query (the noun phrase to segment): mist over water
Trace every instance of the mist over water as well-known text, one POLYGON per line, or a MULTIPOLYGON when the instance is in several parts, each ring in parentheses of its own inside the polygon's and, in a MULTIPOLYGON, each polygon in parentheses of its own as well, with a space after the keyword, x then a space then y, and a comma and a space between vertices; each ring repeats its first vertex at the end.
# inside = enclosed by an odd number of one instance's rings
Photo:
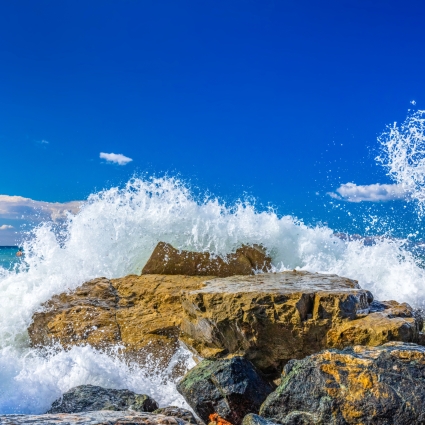
MULTIPOLYGON (((39 351, 30 348, 27 332, 33 313, 54 294, 74 289, 86 281, 99 276, 114 278, 140 272, 158 241, 170 242, 176 248, 210 252, 220 256, 232 252, 242 244, 264 244, 273 260, 273 272, 296 268, 315 272, 332 273, 358 280, 362 287, 371 290, 377 299, 404 301, 416 306, 423 306, 425 299, 425 271, 420 265, 420 258, 407 248, 408 240, 380 237, 365 245, 364 240, 344 240, 334 234, 334 230, 325 226, 310 227, 292 216, 279 216, 273 211, 258 211, 250 202, 238 202, 230 206, 214 198, 200 199, 194 196, 189 186, 175 178, 134 178, 121 188, 114 188, 90 195, 77 215, 69 215, 63 224, 45 223, 35 229, 31 237, 24 243, 25 259, 12 271, 0 270, 0 413, 44 413, 58 396, 74 386, 88 383, 107 387, 124 388, 151 395, 162 405, 186 405, 175 389, 175 382, 168 377, 167 371, 158 371, 153 358, 150 367, 126 364, 117 354, 100 352, 90 347, 75 347, 66 352, 59 347, 39 351)), ((411 116, 411 121, 398 129, 394 127, 380 138, 383 148, 381 160, 397 183, 405 186, 411 200, 417 203, 421 215, 425 198, 423 187, 425 167, 422 148, 424 124, 422 113, 411 116)), ((193 360, 182 348, 176 357, 183 356, 188 367, 193 366, 193 360)))

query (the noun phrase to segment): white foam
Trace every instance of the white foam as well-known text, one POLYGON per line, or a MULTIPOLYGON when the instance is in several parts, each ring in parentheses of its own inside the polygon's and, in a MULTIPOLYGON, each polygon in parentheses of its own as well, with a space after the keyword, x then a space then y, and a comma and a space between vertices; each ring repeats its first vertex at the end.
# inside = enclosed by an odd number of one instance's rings
MULTIPOLYGON (((68 351, 60 350, 42 354, 36 350, 27 350, 24 355, 10 347, 0 350, 0 413, 5 414, 17 413, 30 414, 39 414, 47 411, 55 399, 59 398, 63 393, 76 386, 86 384, 96 385, 108 388, 128 389, 137 393, 147 394, 155 399, 162 406, 172 405, 189 408, 183 398, 175 389, 175 380, 171 379, 169 370, 161 371, 153 361, 143 368, 136 364, 127 364, 119 359, 117 355, 102 353, 89 346, 83 347, 74 347, 68 351)), ((187 367, 193 367, 194 363, 191 357, 183 348, 173 358, 172 363, 183 358, 187 367)))
POLYGON ((390 177, 417 203, 419 215, 422 216, 425 212, 425 110, 419 110, 408 115, 405 121, 400 126, 396 123, 388 126, 378 139, 381 146, 381 152, 376 159, 385 167, 390 177))
POLYGON ((0 277, 0 412, 41 413, 62 392, 78 384, 91 383, 115 387, 124 387, 153 395, 161 404, 181 403, 172 382, 164 386, 149 378, 145 369, 129 368, 117 356, 98 352, 88 347, 74 348, 68 352, 61 351, 44 355, 28 349, 28 337, 26 331, 33 313, 54 294, 73 289, 85 281, 100 276, 111 278, 140 272, 158 241, 168 242, 178 248, 212 252, 223 254, 233 251, 242 243, 261 243, 269 249, 276 270, 299 268, 307 270, 338 274, 359 280, 361 286, 370 289, 380 299, 395 299, 418 305, 424 301, 424 270, 417 266, 412 255, 404 250, 401 241, 385 239, 372 246, 365 246, 359 241, 345 242, 334 236, 332 229, 325 227, 309 227, 289 216, 279 217, 272 211, 259 212, 250 204, 238 203, 229 207, 213 198, 199 203, 194 199, 188 187, 174 178, 145 179, 133 179, 122 188, 114 188, 92 195, 76 216, 69 216, 58 238, 52 224, 46 223, 35 230, 32 240, 25 243, 26 263, 22 265, 20 273, 8 273, 0 277))

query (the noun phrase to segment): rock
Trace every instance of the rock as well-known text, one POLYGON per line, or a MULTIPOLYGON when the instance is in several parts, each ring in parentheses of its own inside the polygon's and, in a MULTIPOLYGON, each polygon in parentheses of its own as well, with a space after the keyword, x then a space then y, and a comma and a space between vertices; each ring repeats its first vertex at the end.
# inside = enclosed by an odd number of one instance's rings
MULTIPOLYGON (((302 358, 326 348, 342 348, 352 345, 379 345, 392 340, 411 342, 425 341, 420 332, 424 320, 407 305, 392 301, 381 303, 374 302, 371 292, 359 288, 356 281, 332 275, 290 271, 285 272, 223 278, 171 275, 132 275, 117 279, 100 278, 87 282, 74 291, 55 296, 33 315, 33 321, 28 330, 32 346, 44 346, 58 342, 65 347, 87 343, 101 349, 122 345, 126 356, 143 363, 147 358, 154 359, 160 367, 167 365, 179 346, 179 339, 203 358, 222 358, 228 355, 244 355, 264 373, 278 376, 286 362, 293 358, 302 358)), ((184 374, 183 366, 184 361, 176 368, 176 375, 184 374)))
POLYGON ((251 412, 257 412, 261 404, 273 388, 255 369, 249 361, 242 357, 233 357, 229 359, 212 361, 204 360, 187 373, 177 386, 177 390, 183 395, 188 403, 194 410, 199 417, 207 423, 210 415, 216 413, 221 417, 235 425, 240 425, 244 416, 251 412))
POLYGON ((151 354, 158 362, 167 364, 179 345, 178 338, 182 313, 181 300, 181 291, 197 289, 203 285, 204 277, 171 276, 151 275, 141 276, 132 275, 117 279, 98 278, 85 283, 74 291, 55 296, 41 307, 40 311, 33 314, 33 320, 28 330, 32 346, 44 346, 59 342, 64 348, 87 343, 97 348, 104 349, 121 343, 125 348, 126 352, 138 357, 140 361, 151 354))
POLYGON ((131 411, 93 411, 74 414, 55 414, 33 415, 0 415, 0 423, 3 425, 134 425, 138 424, 147 425, 188 425, 188 423, 181 419, 176 417, 171 417, 158 414, 146 413, 142 413, 131 411))
POLYGON ((251 413, 247 415, 246 415, 243 420, 242 425, 274 425, 275 423, 260 416, 256 414, 251 413))
POLYGON ((89 385, 82 385, 73 388, 65 393, 53 403, 47 413, 75 413, 91 411, 106 410, 118 411, 131 410, 141 412, 152 412, 158 408, 157 402, 148 396, 135 393, 126 389, 108 389, 97 386, 89 385))
POLYGON ((301 271, 289 271, 281 273, 260 274, 253 276, 237 276, 206 281, 203 287, 183 293, 184 318, 181 325, 183 341, 203 358, 219 358, 229 355, 243 355, 264 373, 272 375, 279 374, 285 363, 294 358, 302 358, 326 348, 341 348, 355 344, 379 345, 392 340, 418 342, 422 323, 414 314, 410 306, 394 302, 382 303, 373 303, 373 296, 369 291, 360 289, 356 281, 333 275, 326 275, 301 271))
POLYGON ((271 258, 265 255, 265 249, 257 245, 250 246, 244 245, 238 249, 234 254, 229 254, 223 258, 218 256, 214 257, 208 252, 204 253, 187 251, 174 249, 169 243, 159 242, 143 269, 141 274, 156 274, 177 275, 200 276, 213 276, 224 277, 236 275, 253 275, 255 270, 267 272, 271 269, 271 258))
POLYGON ((176 417, 182 419, 186 422, 194 425, 198 425, 198 422, 192 412, 186 409, 174 406, 167 406, 169 407, 159 408, 152 412, 155 414, 163 414, 161 415, 176 417))
POLYGON ((376 425, 405 425, 425 423, 425 348, 415 344, 391 342, 378 347, 369 347, 359 346, 341 351, 337 350, 327 350, 313 355, 302 360, 293 360, 286 365, 282 375, 282 382, 274 392, 270 394, 260 409, 260 415, 266 419, 285 425, 303 424, 307 425, 347 425, 351 424, 376 425))

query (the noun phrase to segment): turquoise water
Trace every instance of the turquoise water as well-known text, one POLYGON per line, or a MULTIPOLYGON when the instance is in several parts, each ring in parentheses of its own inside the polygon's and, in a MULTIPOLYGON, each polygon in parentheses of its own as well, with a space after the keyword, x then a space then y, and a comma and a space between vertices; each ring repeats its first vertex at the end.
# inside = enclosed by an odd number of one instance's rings
POLYGON ((20 258, 16 257, 16 252, 18 251, 18 247, 14 246, 0 246, 0 267, 5 268, 3 269, 11 270, 16 263, 18 263, 19 259, 20 258))

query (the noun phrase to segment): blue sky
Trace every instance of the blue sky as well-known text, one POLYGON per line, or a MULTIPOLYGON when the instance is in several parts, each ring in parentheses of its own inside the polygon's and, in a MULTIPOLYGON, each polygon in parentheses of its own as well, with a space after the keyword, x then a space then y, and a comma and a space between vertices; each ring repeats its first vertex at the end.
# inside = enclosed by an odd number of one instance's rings
MULTIPOLYGON (((124 183, 134 174, 177 174, 203 190, 208 190, 230 202, 246 193, 255 197, 260 205, 273 204, 282 214, 293 213, 308 221, 327 221, 338 230, 347 227, 329 203, 336 201, 326 194, 349 182, 361 185, 392 183, 375 161, 378 135, 388 123, 404 120, 413 99, 419 109, 424 107, 425 29, 423 22, 425 4, 420 1, 273 1, 269 0, 159 1, 75 1, 16 1, 0 4, 0 195, 15 195, 46 202, 68 202, 85 198, 93 191, 124 183), (123 166, 100 158, 100 152, 120 154, 133 160, 123 166)), ((16 226, 16 218, 0 213, 0 226, 16 226)), ((373 206, 380 209, 400 208, 401 200, 373 206)), ((0 244, 7 244, 5 232, 0 233, 0 244)), ((362 205, 349 206, 360 211, 362 205)))

